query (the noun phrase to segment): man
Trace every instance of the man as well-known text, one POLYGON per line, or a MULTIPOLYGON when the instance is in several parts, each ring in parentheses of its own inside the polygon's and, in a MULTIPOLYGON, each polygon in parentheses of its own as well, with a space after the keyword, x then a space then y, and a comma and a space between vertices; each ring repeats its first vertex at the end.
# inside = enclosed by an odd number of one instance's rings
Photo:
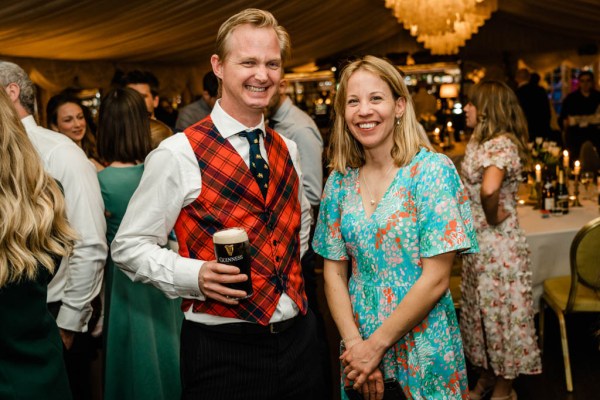
POLYGON ((515 79, 518 85, 516 92, 520 105, 525 115, 528 126, 529 138, 533 141, 534 138, 539 137, 546 139, 550 138, 550 120, 551 114, 549 98, 544 88, 539 85, 540 77, 537 73, 532 74, 526 69, 523 68, 518 70, 515 79))
POLYGON ((427 84, 423 81, 418 81, 418 90, 412 97, 415 109, 415 112, 418 119, 422 119, 425 115, 435 115, 437 108, 437 100, 435 96, 431 94, 427 91, 427 84))
POLYGON ((155 110, 159 103, 158 82, 157 78, 149 72, 137 70, 132 70, 122 76, 120 83, 124 87, 128 87, 133 89, 140 93, 144 99, 148 113, 151 119, 156 119, 155 114, 155 110))
MULTIPOLYGON (((322 192, 323 174, 322 156, 323 146, 323 140, 317 125, 311 117, 295 105, 286 93, 287 81, 282 78, 278 90, 272 98, 267 111, 269 118, 269 126, 281 135, 295 142, 298 149, 303 176, 303 182, 304 190, 312 208, 313 224, 317 216, 322 192)), ((301 260, 302 272, 305 283, 305 288, 309 307, 314 313, 317 319, 321 362, 323 366, 324 380, 326 387, 321 391, 323 396, 318 398, 331 399, 330 375, 331 376, 328 346, 323 318, 318 305, 316 266, 316 256, 311 245, 313 228, 311 232, 308 249, 304 254, 301 260)))
POLYGON ((209 115, 217 99, 219 83, 217 78, 214 72, 210 71, 203 76, 203 92, 201 98, 193 102, 182 108, 179 112, 176 123, 176 131, 181 132, 192 125, 209 115))
POLYGON ((580 148, 585 141, 590 140, 598 148, 600 148, 600 133, 597 126, 589 125, 585 123, 579 123, 574 117, 589 115, 596 113, 600 105, 600 92, 595 89, 595 80, 592 71, 584 71, 579 74, 579 86, 577 90, 567 95, 563 102, 559 118, 559 124, 564 132, 566 146, 572 154, 579 158, 580 148))
POLYGON ((269 12, 249 8, 233 16, 223 23, 217 35, 217 52, 210 58, 214 73, 221 80, 222 94, 208 117, 165 141, 147 157, 142 181, 132 199, 112 247, 114 260, 132 279, 151 283, 171 297, 183 297, 184 322, 182 327, 181 362, 183 399, 310 399, 318 397, 315 388, 321 375, 317 352, 315 319, 307 307, 300 265, 301 254, 306 250, 310 223, 310 205, 303 192, 296 145, 264 126, 263 111, 276 91, 282 76, 282 65, 289 53, 289 36, 269 12), (249 279, 238 268, 214 262, 212 236, 217 230, 240 226, 247 231, 250 242, 253 296, 242 301, 247 292, 230 288, 225 285, 249 279), (163 247, 173 226, 180 246, 179 255, 163 247))
POLYGON ((33 116, 35 99, 35 87, 24 70, 14 63, 0 61, 0 83, 13 102, 30 139, 38 152, 48 173, 62 184, 65 196, 67 217, 70 223, 80 235, 75 244, 73 254, 68 258, 64 258, 56 274, 48 287, 48 297, 49 309, 57 311, 56 320, 66 350, 65 355, 72 390, 75 398, 87 397, 83 392, 89 391, 89 382, 83 382, 78 377, 89 373, 89 361, 70 352, 71 348, 78 354, 79 343, 88 340, 82 333, 87 331, 92 312, 91 302, 100 291, 104 266, 108 250, 106 243, 106 224, 104 214, 104 207, 96 174, 96 169, 79 147, 64 135, 38 126, 33 116))

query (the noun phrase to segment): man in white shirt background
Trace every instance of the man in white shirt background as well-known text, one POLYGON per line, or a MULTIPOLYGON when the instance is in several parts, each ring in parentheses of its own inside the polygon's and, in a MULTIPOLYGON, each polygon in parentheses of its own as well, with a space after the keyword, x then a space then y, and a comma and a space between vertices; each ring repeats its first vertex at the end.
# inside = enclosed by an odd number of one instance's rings
POLYGON ((35 87, 24 70, 14 63, 0 61, 0 83, 12 100, 30 139, 40 156, 47 172, 62 185, 65 194, 67 218, 72 227, 78 232, 80 238, 76 241, 72 256, 63 259, 57 272, 48 287, 48 299, 49 307, 58 309, 56 320, 65 349, 65 359, 74 398, 87 398, 90 390, 89 373, 91 360, 89 355, 79 353, 78 342, 85 343, 89 341, 88 327, 88 322, 92 315, 92 300, 100 293, 104 265, 107 257, 106 228, 103 202, 94 166, 79 147, 67 137, 59 133, 38 126, 33 116, 35 101, 35 87))

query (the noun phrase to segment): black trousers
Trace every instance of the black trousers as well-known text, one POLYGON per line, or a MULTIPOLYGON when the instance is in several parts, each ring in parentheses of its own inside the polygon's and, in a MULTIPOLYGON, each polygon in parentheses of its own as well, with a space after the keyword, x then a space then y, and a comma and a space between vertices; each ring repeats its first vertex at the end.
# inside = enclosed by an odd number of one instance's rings
POLYGON ((273 334, 267 332, 247 334, 219 331, 205 325, 184 320, 181 335, 181 364, 182 400, 306 400, 319 398, 322 376, 317 343, 315 319, 310 309, 306 316, 298 316, 292 326, 284 332, 273 334))

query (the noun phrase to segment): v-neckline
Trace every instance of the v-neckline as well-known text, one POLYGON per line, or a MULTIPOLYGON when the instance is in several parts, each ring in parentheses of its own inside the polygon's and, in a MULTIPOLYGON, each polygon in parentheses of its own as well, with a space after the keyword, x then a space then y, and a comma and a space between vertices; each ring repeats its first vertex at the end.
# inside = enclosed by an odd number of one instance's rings
POLYGON ((380 205, 386 198, 391 188, 394 184, 397 178, 398 173, 403 169, 401 167, 394 175, 392 180, 386 189, 382 197, 376 205, 373 211, 367 216, 367 207, 365 207, 365 202, 361 194, 363 189, 363 187, 360 182, 360 171, 358 167, 356 170, 356 184, 359 190, 357 190, 357 195, 363 211, 363 215, 367 220, 371 220, 374 214, 376 214, 380 207, 380 205))

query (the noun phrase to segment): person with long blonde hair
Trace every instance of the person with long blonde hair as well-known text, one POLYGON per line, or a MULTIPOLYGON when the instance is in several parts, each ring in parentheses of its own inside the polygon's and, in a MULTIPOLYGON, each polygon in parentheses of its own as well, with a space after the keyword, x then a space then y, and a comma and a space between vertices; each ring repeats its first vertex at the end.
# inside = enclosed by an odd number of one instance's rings
POLYGON ((525 236, 519 225, 516 206, 516 197, 524 165, 528 162, 527 141, 528 134, 526 121, 515 94, 505 83, 494 81, 480 82, 472 88, 469 102, 465 108, 467 126, 474 129, 462 165, 462 178, 470 198, 474 222, 480 247, 480 254, 465 255, 462 272, 462 308, 460 325, 467 359, 475 366, 484 370, 470 394, 470 399, 479 400, 492 391, 492 400, 517 400, 517 394, 512 388, 512 380, 521 374, 541 374, 541 360, 535 333, 531 273, 528 247, 525 236))
POLYGON ((46 305, 47 285, 56 270, 60 259, 70 254, 76 234, 66 221, 64 198, 58 185, 44 170, 36 151, 30 142, 10 99, 4 90, 0 90, 0 216, 0 314, 0 398, 7 400, 11 399, 38 398, 63 400, 71 397, 58 328, 46 305))
POLYGON ((343 71, 335 101, 335 121, 329 154, 333 171, 326 184, 313 243, 315 251, 324 257, 325 292, 332 315, 342 338, 342 385, 361 393, 364 399, 381 399, 387 390, 401 390, 410 399, 465 399, 468 395, 466 370, 460 334, 452 299, 448 290, 451 268, 456 253, 476 251, 477 247, 469 206, 456 169, 446 156, 433 152, 426 137, 418 126, 409 92, 398 69, 386 60, 369 55, 348 65, 343 71), (384 378, 397 380, 396 388, 384 387, 384 378), (351 261, 351 274, 347 276, 351 261))

